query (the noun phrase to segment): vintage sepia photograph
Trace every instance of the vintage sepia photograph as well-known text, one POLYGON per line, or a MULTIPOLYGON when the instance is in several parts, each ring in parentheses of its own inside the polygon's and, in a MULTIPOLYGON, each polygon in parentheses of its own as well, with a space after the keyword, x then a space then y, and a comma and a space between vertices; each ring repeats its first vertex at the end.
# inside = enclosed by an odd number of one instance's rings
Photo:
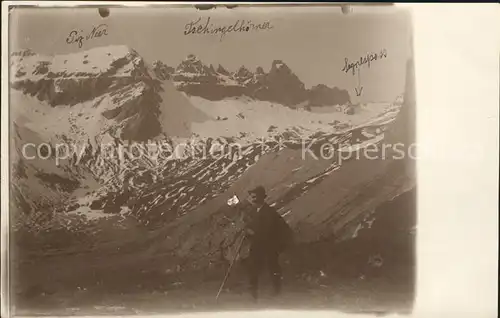
POLYGON ((10 165, 10 303, 14 316, 155 314, 214 311, 280 309, 305 310, 325 309, 348 313, 387 314, 411 314, 415 297, 416 190, 415 95, 411 16, 405 9, 377 5, 349 10, 327 5, 287 7, 166 7, 56 8, 14 7, 10 13, 9 65, 10 165))

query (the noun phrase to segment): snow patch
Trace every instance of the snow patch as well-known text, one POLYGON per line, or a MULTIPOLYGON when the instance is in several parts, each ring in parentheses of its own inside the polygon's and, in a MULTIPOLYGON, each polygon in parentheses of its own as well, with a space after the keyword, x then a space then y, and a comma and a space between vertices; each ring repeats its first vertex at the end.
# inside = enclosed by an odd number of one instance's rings
POLYGON ((93 210, 89 208, 91 207, 85 206, 81 206, 75 210, 67 213, 69 215, 75 215, 82 216, 86 217, 88 221, 97 220, 103 218, 108 218, 113 216, 113 215, 105 213, 101 210, 93 210))

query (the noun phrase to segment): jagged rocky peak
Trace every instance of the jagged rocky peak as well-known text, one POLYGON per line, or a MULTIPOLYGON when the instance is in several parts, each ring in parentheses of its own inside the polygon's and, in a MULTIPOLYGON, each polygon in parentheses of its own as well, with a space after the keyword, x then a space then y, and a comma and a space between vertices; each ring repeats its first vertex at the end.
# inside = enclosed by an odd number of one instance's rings
POLYGON ((177 89, 185 92, 189 95, 197 96, 213 100, 223 99, 229 97, 246 95, 251 98, 279 103, 290 106, 297 105, 305 102, 311 106, 320 106, 344 104, 351 100, 347 91, 329 87, 321 84, 308 90, 305 85, 284 61, 279 59, 273 60, 268 74, 262 66, 257 66, 254 73, 244 65, 240 66, 236 71, 230 72, 220 64, 216 68, 211 64, 207 66, 195 54, 189 54, 177 67, 172 76, 177 89))
POLYGON ((256 69, 256 70, 255 74, 260 75, 266 74, 265 73, 264 69, 260 66, 259 65, 256 69))
POLYGON ((177 89, 184 92, 189 95, 194 96, 198 96, 210 100, 219 100, 227 97, 240 96, 244 94, 243 87, 234 79, 229 72, 219 65, 217 71, 212 64, 208 65, 205 64, 193 54, 190 54, 182 61, 173 74, 172 78, 177 89))
POLYGON ((219 64, 217 70, 217 72, 223 75, 230 76, 230 72, 225 69, 221 64, 219 64))
POLYGON ((216 71, 212 65, 208 66, 203 63, 198 57, 193 54, 189 54, 175 69, 173 76, 173 80, 180 82, 184 82, 185 86, 191 82, 198 82, 202 78, 208 78, 216 76, 216 71))
POLYGON ((199 66, 203 66, 203 63, 193 54, 189 54, 178 66, 175 71, 179 71, 181 70, 186 71, 190 71, 194 73, 198 71, 200 71, 195 67, 199 66))
POLYGON ((171 75, 173 74, 175 70, 174 68, 167 65, 161 61, 159 60, 155 60, 152 65, 153 71, 158 78, 162 80, 170 79, 171 75))
POLYGON ((303 102, 307 99, 307 91, 304 84, 291 70, 282 60, 274 60, 268 74, 259 74, 258 84, 255 91, 255 96, 259 99, 280 103, 284 105, 290 106, 299 104, 303 102))
POLYGON ((253 77, 253 73, 247 68, 245 66, 241 66, 235 73, 235 77, 238 78, 243 79, 247 79, 253 77))
POLYGON ((254 76, 254 85, 259 86, 257 85, 262 85, 264 82, 267 74, 265 72, 263 68, 259 66, 258 68, 257 66, 254 76))
POLYGON ((268 74, 268 79, 272 81, 284 81, 288 84, 295 84, 293 85, 299 87, 303 90, 305 86, 303 83, 282 60, 273 60, 271 68, 268 74))
POLYGON ((274 71, 286 72, 290 72, 291 74, 291 69, 281 60, 274 60, 272 63, 271 69, 270 73, 274 71))
POLYGON ((185 60, 186 61, 195 62, 200 60, 197 58, 195 54, 188 54, 188 55, 185 60))
POLYGON ((152 64, 153 68, 162 67, 166 66, 166 64, 165 64, 160 60, 154 60, 152 64))
POLYGON ((193 54, 189 54, 177 67, 175 70, 176 75, 181 75, 193 74, 189 76, 198 75, 215 75, 216 72, 213 66, 208 66, 203 63, 197 56, 193 54))

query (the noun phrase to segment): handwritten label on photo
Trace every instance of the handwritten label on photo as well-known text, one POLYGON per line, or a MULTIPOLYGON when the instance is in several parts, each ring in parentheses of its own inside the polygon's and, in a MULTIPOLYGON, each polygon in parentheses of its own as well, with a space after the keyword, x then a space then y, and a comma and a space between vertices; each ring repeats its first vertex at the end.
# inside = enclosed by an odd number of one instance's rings
POLYGON ((97 38, 103 37, 108 35, 108 26, 105 24, 101 24, 97 26, 94 26, 92 30, 88 33, 85 35, 83 31, 84 30, 73 30, 71 31, 66 39, 66 43, 69 44, 74 44, 74 43, 78 44, 79 48, 83 48, 82 47, 85 41, 88 41, 97 38))
POLYGON ((266 21, 259 23, 255 23, 250 20, 237 20, 232 23, 228 23, 223 25, 217 25, 211 22, 211 18, 209 17, 203 22, 201 17, 196 20, 190 22, 185 25, 184 35, 220 35, 221 42, 225 35, 232 33, 240 33, 259 32, 272 30, 274 27, 270 21, 266 21))
POLYGON ((369 69, 370 67, 373 62, 387 58, 387 51, 386 49, 382 49, 379 53, 368 53, 364 56, 362 56, 358 59, 354 61, 349 61, 349 59, 345 57, 345 64, 341 71, 346 73, 352 72, 352 75, 356 75, 356 70, 359 70, 364 65, 366 65, 369 69))

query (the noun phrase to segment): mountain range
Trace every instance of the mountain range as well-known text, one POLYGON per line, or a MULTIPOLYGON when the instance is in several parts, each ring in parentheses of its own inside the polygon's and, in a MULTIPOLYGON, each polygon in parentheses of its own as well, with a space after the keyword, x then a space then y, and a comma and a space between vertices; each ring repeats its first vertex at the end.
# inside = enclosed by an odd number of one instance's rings
POLYGON ((273 60, 268 74, 259 65, 253 73, 243 65, 236 72, 230 72, 220 64, 216 68, 212 65, 206 66, 196 55, 191 54, 175 68, 166 65, 160 61, 154 61, 153 68, 156 75, 162 78, 171 78, 178 89, 185 92, 189 95, 201 97, 210 100, 219 100, 230 97, 245 96, 258 100, 273 102, 292 107, 302 105, 307 107, 320 106, 346 105, 350 103, 350 97, 347 91, 335 87, 331 88, 322 84, 307 89, 304 84, 282 60, 273 60))
MULTIPOLYGON (((21 247, 19 270, 36 274, 26 276, 19 288, 26 289, 43 281, 45 267, 38 268, 33 259, 50 265, 50 256, 76 253, 115 254, 125 268, 132 258, 147 267, 153 258, 167 257, 172 268, 211 269, 218 261, 222 250, 222 259, 229 259, 237 229, 233 222, 234 212, 225 203, 235 194, 243 198, 249 188, 261 184, 268 190, 270 203, 281 213, 294 230, 298 244, 311 244, 334 234, 340 241, 350 240, 378 206, 414 189, 415 182, 406 160, 374 160, 350 158, 340 161, 339 155, 352 153, 371 144, 395 143, 408 134, 408 102, 406 96, 397 96, 393 102, 351 106, 346 91, 321 85, 308 89, 283 61, 274 61, 268 74, 260 67, 254 73, 243 67, 233 73, 222 67, 206 66, 192 54, 175 68, 158 61, 149 64, 137 51, 125 46, 108 46, 65 55, 44 56, 28 50, 11 53, 11 165, 12 171, 10 208, 12 212, 16 244, 21 247), (325 144, 335 148, 335 156, 320 157, 325 144), (157 155, 159 146, 169 150, 166 155, 157 155), (214 145, 219 147, 207 157, 205 151, 214 145), (304 143, 310 149, 304 158, 304 143), (227 151, 236 144, 238 151, 227 151), (131 151, 116 152, 122 147, 131 151), (172 149, 179 151, 172 157, 172 149)), ((61 270, 57 275, 68 277, 74 274, 61 270)))
MULTIPOLYGON (((172 149, 188 140, 183 152, 194 154, 201 144, 205 148, 214 141, 227 145, 235 142, 248 148, 249 162, 241 161, 233 164, 233 158, 216 161, 232 180, 238 178, 231 173, 244 173, 262 153, 257 154, 256 143, 262 144, 258 151, 265 152, 274 147, 279 140, 298 145, 304 140, 312 140, 318 137, 328 140, 362 123, 378 121, 380 125, 393 119, 399 105, 375 104, 365 108, 359 107, 357 115, 348 115, 331 105, 326 107, 330 112, 315 112, 287 107, 299 94, 301 99, 316 92, 316 99, 334 97, 326 86, 319 86, 307 92, 303 85, 284 63, 274 61, 270 72, 266 74, 260 69, 254 74, 244 68, 231 75, 220 65, 216 71, 191 55, 174 70, 157 61, 150 65, 134 50, 124 46, 98 48, 69 55, 43 56, 28 50, 13 53, 11 57, 11 83, 13 107, 15 139, 16 167, 17 176, 28 176, 31 169, 34 177, 21 180, 40 180, 39 189, 25 184, 23 192, 31 193, 20 201, 29 201, 33 208, 38 209, 53 204, 51 193, 58 187, 54 185, 45 190, 49 176, 75 186, 90 183, 112 184, 114 188, 121 188, 125 182, 124 170, 135 176, 135 169, 159 169, 164 177, 173 177, 161 169, 177 169, 175 174, 183 178, 176 163, 171 168, 169 159, 155 167, 149 156, 131 160, 118 156, 104 157, 105 146, 111 144, 115 147, 130 142, 146 153, 152 145, 167 145, 172 149), (56 165, 48 160, 26 160, 22 155, 24 145, 30 142, 37 145, 44 143, 50 144, 53 161, 57 144, 73 145, 74 149, 56 165), (215 100, 191 95, 198 88, 207 93, 224 92, 215 100), (228 97, 238 90, 246 95, 228 97), (282 99, 284 104, 269 101, 282 99), (232 166, 235 172, 227 171, 232 166)), ((214 182, 220 178, 207 178, 207 182, 214 182)))

